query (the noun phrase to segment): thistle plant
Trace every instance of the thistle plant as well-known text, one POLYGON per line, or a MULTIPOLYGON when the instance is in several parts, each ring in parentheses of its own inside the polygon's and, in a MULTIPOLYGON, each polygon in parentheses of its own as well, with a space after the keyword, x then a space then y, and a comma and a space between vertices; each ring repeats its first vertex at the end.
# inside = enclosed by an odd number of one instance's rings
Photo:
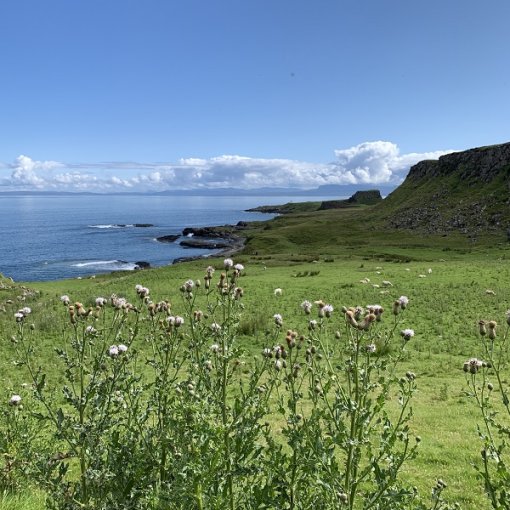
MULTIPOLYGON (((394 302, 390 315, 379 305, 344 307, 340 312, 324 301, 302 302, 303 324, 286 324, 286 319, 275 309, 262 354, 251 358, 240 343, 239 325, 244 309, 243 266, 226 258, 221 268, 208 267, 202 280, 187 279, 172 297, 154 298, 148 288, 137 284, 134 304, 119 296, 99 297, 88 306, 62 295, 62 344, 55 353, 62 370, 63 385, 47 377, 37 363, 37 332, 25 328, 27 309, 15 315, 17 332, 15 338, 19 364, 31 378, 33 418, 46 426, 40 429, 49 446, 35 455, 41 468, 33 478, 47 490, 49 509, 222 509, 254 508, 303 509, 307 508, 386 509, 426 509, 418 494, 399 479, 403 465, 416 455, 419 439, 410 432, 411 401, 416 385, 414 372, 400 373, 400 365, 415 331, 401 328, 409 301, 404 295, 394 302)), ((449 508, 440 496, 445 484, 434 487, 431 509, 449 508)), ((5 412, 20 413, 19 402, 15 396, 5 412)), ((19 445, 19 428, 8 444, 19 445)))
POLYGON ((474 465, 482 482, 493 509, 510 509, 510 470, 507 465, 506 452, 510 436, 510 428, 507 423, 510 416, 510 407, 509 388, 503 370, 507 368, 508 356, 508 336, 510 324, 510 309, 506 314, 506 324, 504 334, 500 337, 497 332, 498 328, 496 321, 479 320, 479 331, 482 342, 483 361, 473 357, 464 363, 463 369, 466 374, 468 393, 475 401, 482 417, 483 424, 478 427, 478 433, 482 442, 481 457, 481 464, 474 465))

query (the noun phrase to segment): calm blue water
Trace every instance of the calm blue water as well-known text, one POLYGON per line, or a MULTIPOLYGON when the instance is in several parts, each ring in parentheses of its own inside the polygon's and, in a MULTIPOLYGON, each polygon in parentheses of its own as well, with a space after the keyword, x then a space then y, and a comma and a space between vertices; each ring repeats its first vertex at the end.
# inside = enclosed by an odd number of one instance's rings
POLYGON ((310 200, 310 198, 288 197, 208 197, 104 196, 0 196, 0 273, 17 281, 35 281, 52 280, 96 274, 116 270, 131 270, 136 261, 147 261, 153 266, 167 265, 179 257, 202 255, 212 252, 205 250, 183 248, 177 243, 159 243, 154 238, 164 235, 180 234, 185 227, 189 227, 234 224, 240 221, 268 220, 272 215, 245 212, 246 209, 258 206, 310 200), (120 224, 130 225, 137 223, 152 223, 155 227, 141 228, 130 226, 119 228, 113 226, 120 224))

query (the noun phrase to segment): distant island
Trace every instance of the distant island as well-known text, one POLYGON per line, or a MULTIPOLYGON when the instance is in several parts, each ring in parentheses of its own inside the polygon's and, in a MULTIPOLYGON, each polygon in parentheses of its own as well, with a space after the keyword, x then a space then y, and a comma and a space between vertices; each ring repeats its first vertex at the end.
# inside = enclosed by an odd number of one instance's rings
MULTIPOLYGON (((347 197, 360 190, 360 185, 323 185, 318 187, 309 189, 274 187, 267 187, 250 189, 232 188, 206 188, 184 189, 174 189, 161 191, 133 192, 135 191, 98 193, 88 192, 54 191, 20 190, 10 191, 0 191, 0 197, 12 195, 19 196, 99 196, 103 195, 140 196, 244 196, 260 196, 264 197, 271 196, 285 196, 308 197, 318 196, 347 197)), ((381 193, 385 196, 392 192, 396 187, 396 185, 379 186, 381 193)))

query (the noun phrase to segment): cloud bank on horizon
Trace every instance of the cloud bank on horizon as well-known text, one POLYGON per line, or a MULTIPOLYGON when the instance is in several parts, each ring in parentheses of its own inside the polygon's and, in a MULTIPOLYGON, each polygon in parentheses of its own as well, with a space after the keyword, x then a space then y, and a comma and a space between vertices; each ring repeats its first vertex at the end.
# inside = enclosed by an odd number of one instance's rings
POLYGON ((238 188, 251 189, 266 187, 280 187, 310 189, 323 185, 346 185, 351 184, 374 185, 397 185, 401 183, 412 165, 426 159, 436 159, 454 150, 446 150, 423 153, 401 154, 396 144, 386 141, 371 141, 345 149, 334 150, 336 159, 328 163, 315 163, 284 159, 272 159, 256 158, 234 155, 225 155, 207 159, 193 158, 182 159, 175 163, 147 163, 125 162, 97 163, 66 163, 55 161, 36 161, 25 155, 18 156, 13 164, 0 164, 0 191, 44 191, 107 192, 138 191, 143 192, 186 189, 238 188))

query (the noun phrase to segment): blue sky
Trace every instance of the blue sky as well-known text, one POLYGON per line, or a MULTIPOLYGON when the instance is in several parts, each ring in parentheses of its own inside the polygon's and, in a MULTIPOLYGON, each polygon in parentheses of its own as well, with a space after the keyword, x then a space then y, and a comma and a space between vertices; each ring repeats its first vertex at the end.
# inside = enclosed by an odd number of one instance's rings
POLYGON ((143 0, 18 0, 0 2, 0 191, 22 189, 121 191, 230 186, 239 187, 286 185, 307 188, 323 184, 400 183, 413 163, 451 151, 509 141, 510 39, 510 2, 506 0, 427 0, 143 0))

